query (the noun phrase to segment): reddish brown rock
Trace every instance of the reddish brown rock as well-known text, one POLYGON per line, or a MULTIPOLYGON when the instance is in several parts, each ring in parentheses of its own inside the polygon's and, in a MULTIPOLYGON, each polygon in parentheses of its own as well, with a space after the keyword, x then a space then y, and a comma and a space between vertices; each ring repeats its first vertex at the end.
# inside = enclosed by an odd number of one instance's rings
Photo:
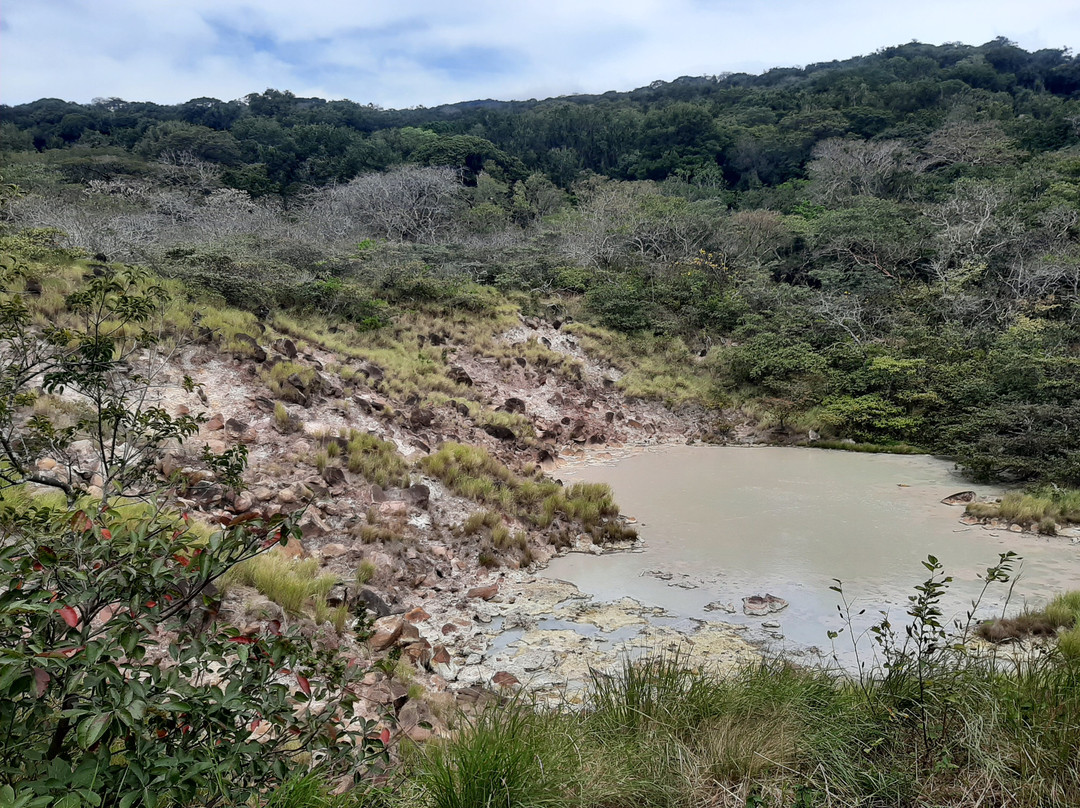
POLYGON ((435 663, 447 664, 451 661, 451 657, 445 646, 440 644, 435 646, 433 650, 431 661, 435 663))
POLYGON ((485 586, 481 586, 470 589, 467 593, 467 597, 471 599, 476 598, 482 599, 488 601, 495 597, 499 591, 498 583, 485 586))
POLYGON ((221 430, 224 426, 225 421, 224 416, 220 413, 216 413, 209 419, 205 425, 205 428, 210 431, 216 431, 221 430))
POLYGON ((405 614, 404 619, 411 623, 418 623, 426 621, 432 616, 420 607, 416 607, 405 614))
POLYGON ((373 633, 369 640, 370 647, 375 651, 385 650, 395 644, 401 636, 405 623, 400 617, 391 616, 377 619, 373 625, 373 633))
POLYGON ((492 677, 492 684, 497 687, 509 687, 520 684, 519 680, 514 676, 508 672, 504 671, 499 671, 492 677))

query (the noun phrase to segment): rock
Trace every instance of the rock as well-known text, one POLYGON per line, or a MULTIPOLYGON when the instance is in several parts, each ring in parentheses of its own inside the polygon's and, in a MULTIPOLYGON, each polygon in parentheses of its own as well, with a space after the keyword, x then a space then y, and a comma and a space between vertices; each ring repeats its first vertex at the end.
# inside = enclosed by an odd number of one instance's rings
POLYGON ((432 663, 447 664, 451 662, 451 657, 444 645, 439 644, 439 645, 434 646, 431 660, 432 663))
POLYGON ((430 619, 430 614, 420 607, 417 607, 405 613, 404 618, 408 623, 417 623, 424 622, 430 619))
POLYGON ((948 505, 965 505, 975 501, 977 496, 975 491, 966 491, 958 492, 943 499, 941 502, 948 505))
POLYGON ((266 362, 268 357, 266 352, 250 334, 239 332, 234 335, 235 341, 247 346, 247 352, 255 362, 260 363, 266 362))
POLYGON ((277 500, 284 504, 294 504, 297 500, 297 496, 291 486, 280 490, 277 494, 277 500))
POLYGON ((361 603, 365 606, 366 610, 380 618, 388 616, 391 610, 390 607, 380 595, 371 589, 366 587, 360 589, 356 594, 355 599, 357 603, 361 603))
POLYGON ((276 495, 272 488, 265 486, 258 486, 252 490, 253 496, 258 500, 264 502, 274 499, 276 495))
POLYGON ((401 490, 401 496, 403 501, 419 509, 427 509, 430 499, 430 489, 426 486, 421 484, 417 484, 401 490))
POLYGON ((781 625, 778 621, 768 620, 761 623, 762 628, 778 629, 781 625))
POLYGON ((729 614, 733 614, 737 611, 735 607, 731 602, 725 603, 717 601, 707 603, 704 607, 705 611, 722 611, 729 614))
POLYGON ((451 381, 464 386, 473 386, 473 381, 470 375, 461 366, 453 365, 448 369, 447 374, 451 381))
POLYGON ((287 338, 282 338, 275 341, 272 345, 274 350, 291 360, 296 358, 298 354, 296 346, 294 342, 287 338))
POLYGON ((249 425, 234 418, 229 418, 224 423, 225 430, 230 434, 236 436, 240 436, 248 429, 249 425))
POLYGON ((322 478, 328 486, 335 487, 343 485, 347 482, 345 473, 343 469, 336 466, 327 466, 322 473, 322 478))
POLYGON ((425 668, 429 667, 432 657, 431 645, 427 640, 419 639, 404 646, 403 651, 403 656, 409 660, 416 668, 425 668))
POLYGON ((499 591, 499 585, 496 583, 491 585, 474 587, 466 593, 466 597, 472 599, 480 598, 488 602, 497 595, 499 591))
POLYGON ((492 677, 492 685, 499 687, 511 687, 520 684, 519 680, 513 675, 506 671, 499 671, 492 677))
POLYGON ((385 375, 383 370, 376 364, 369 362, 363 362, 358 368, 359 372, 366 377, 369 381, 377 383, 383 381, 385 375))
POLYGON ((508 413, 525 414, 526 412, 526 405, 523 399, 515 397, 509 397, 504 403, 502 409, 508 413))
POLYGON ((224 426, 224 416, 220 413, 216 413, 205 423, 205 428, 210 431, 216 431, 221 430, 224 426))
POLYGON ((251 510, 255 502, 255 498, 251 492, 245 492, 238 493, 232 502, 232 510, 237 513, 243 513, 251 510))
POLYGON ((787 601, 770 594, 765 594, 764 596, 758 595, 744 597, 742 602, 744 614, 751 616, 762 616, 774 612, 780 611, 788 606, 787 601))
POLYGON ((435 416, 434 412, 430 409, 426 408, 414 408, 409 415, 409 423, 415 429, 426 428, 431 426, 434 420, 435 416))
POLYGON ((221 455, 228 449, 225 441, 213 439, 205 441, 206 448, 215 455, 221 455))
POLYGON ((307 553, 302 543, 294 537, 290 537, 285 545, 278 545, 277 551, 289 558, 298 559, 305 557, 307 553))
POLYGON ((385 501, 378 504, 378 511, 380 515, 387 516, 403 516, 407 514, 408 510, 408 504, 402 501, 385 501))
POLYGON ((372 634, 368 641, 371 648, 375 651, 386 650, 395 644, 401 636, 405 624, 402 618, 394 616, 378 618, 374 623, 372 634))
POLYGON ((324 560, 339 558, 346 555, 350 552, 349 548, 339 543, 328 543, 321 548, 319 554, 324 560))
POLYGON ((1018 524, 1011 524, 1008 528, 1010 532, 1017 533, 1022 533, 1024 530, 1022 526, 1018 524))
POLYGON ((516 435, 512 430, 505 426, 494 424, 487 424, 483 426, 484 432, 499 440, 510 441, 516 440, 516 435))

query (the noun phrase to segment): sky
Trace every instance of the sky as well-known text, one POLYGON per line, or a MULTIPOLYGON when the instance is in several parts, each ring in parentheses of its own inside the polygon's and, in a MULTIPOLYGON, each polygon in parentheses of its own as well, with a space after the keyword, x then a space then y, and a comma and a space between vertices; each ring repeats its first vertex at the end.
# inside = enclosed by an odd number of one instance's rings
POLYGON ((0 13, 0 103, 18 104, 49 96, 84 103, 100 96, 171 104, 205 96, 228 100, 271 88, 330 99, 346 98, 391 109, 487 98, 514 100, 631 89, 659 80, 796 66, 865 54, 910 41, 982 43, 1002 35, 1027 49, 1080 47, 1080 0, 657 0, 114 0, 4 0, 0 13))

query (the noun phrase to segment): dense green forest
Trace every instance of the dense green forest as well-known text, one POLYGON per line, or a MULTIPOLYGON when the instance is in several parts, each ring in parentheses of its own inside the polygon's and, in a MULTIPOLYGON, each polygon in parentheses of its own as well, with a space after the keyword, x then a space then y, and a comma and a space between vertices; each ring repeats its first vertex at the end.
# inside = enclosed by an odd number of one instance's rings
POLYGON ((954 456, 977 478, 1080 484, 1080 59, 1060 50, 1025 51, 1001 38, 981 46, 908 44, 842 62, 657 83, 633 91, 519 102, 482 101, 397 111, 270 90, 233 101, 202 98, 173 106, 104 98, 86 106, 49 98, 1 110, 1 213, 11 238, 52 240, 150 267, 249 308, 332 308, 374 329, 392 320, 393 303, 441 299, 465 309, 483 302, 479 287, 492 287, 538 312, 553 299, 595 326, 628 334, 639 355, 659 352, 708 382, 682 397, 674 390, 652 392, 722 410, 740 407, 775 425, 863 443, 916 447, 954 456))

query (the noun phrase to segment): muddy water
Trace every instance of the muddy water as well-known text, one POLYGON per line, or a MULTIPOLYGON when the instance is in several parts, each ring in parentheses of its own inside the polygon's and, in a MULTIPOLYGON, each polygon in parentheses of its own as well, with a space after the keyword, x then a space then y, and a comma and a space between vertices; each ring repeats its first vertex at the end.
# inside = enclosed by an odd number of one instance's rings
MULTIPOLYGON (((672 446, 634 452, 618 459, 574 462, 556 473, 566 481, 602 481, 611 484, 624 513, 637 518, 645 552, 596 556, 573 554, 553 560, 545 575, 571 582, 601 602, 629 596, 645 604, 660 607, 682 621, 717 620, 748 624, 774 648, 789 653, 839 653, 843 663, 851 665, 850 637, 887 611, 895 625, 904 620, 907 598, 927 574, 921 563, 932 553, 954 578, 945 605, 946 618, 962 618, 983 585, 978 576, 1008 549, 1024 557, 1011 596, 1011 606, 1038 605, 1058 590, 1080 587, 1080 543, 960 524, 963 508, 940 504, 941 498, 972 487, 980 494, 996 493, 992 488, 974 486, 954 473, 949 462, 921 456, 876 455, 794 448, 672 446), (837 610, 839 596, 828 588, 839 578, 849 599, 866 612, 833 647, 826 634, 843 626, 837 610), (763 618, 743 616, 741 598, 766 592, 788 600, 788 608, 763 618)), ((1000 612, 1008 592, 998 585, 985 597, 981 614, 1000 612)))

